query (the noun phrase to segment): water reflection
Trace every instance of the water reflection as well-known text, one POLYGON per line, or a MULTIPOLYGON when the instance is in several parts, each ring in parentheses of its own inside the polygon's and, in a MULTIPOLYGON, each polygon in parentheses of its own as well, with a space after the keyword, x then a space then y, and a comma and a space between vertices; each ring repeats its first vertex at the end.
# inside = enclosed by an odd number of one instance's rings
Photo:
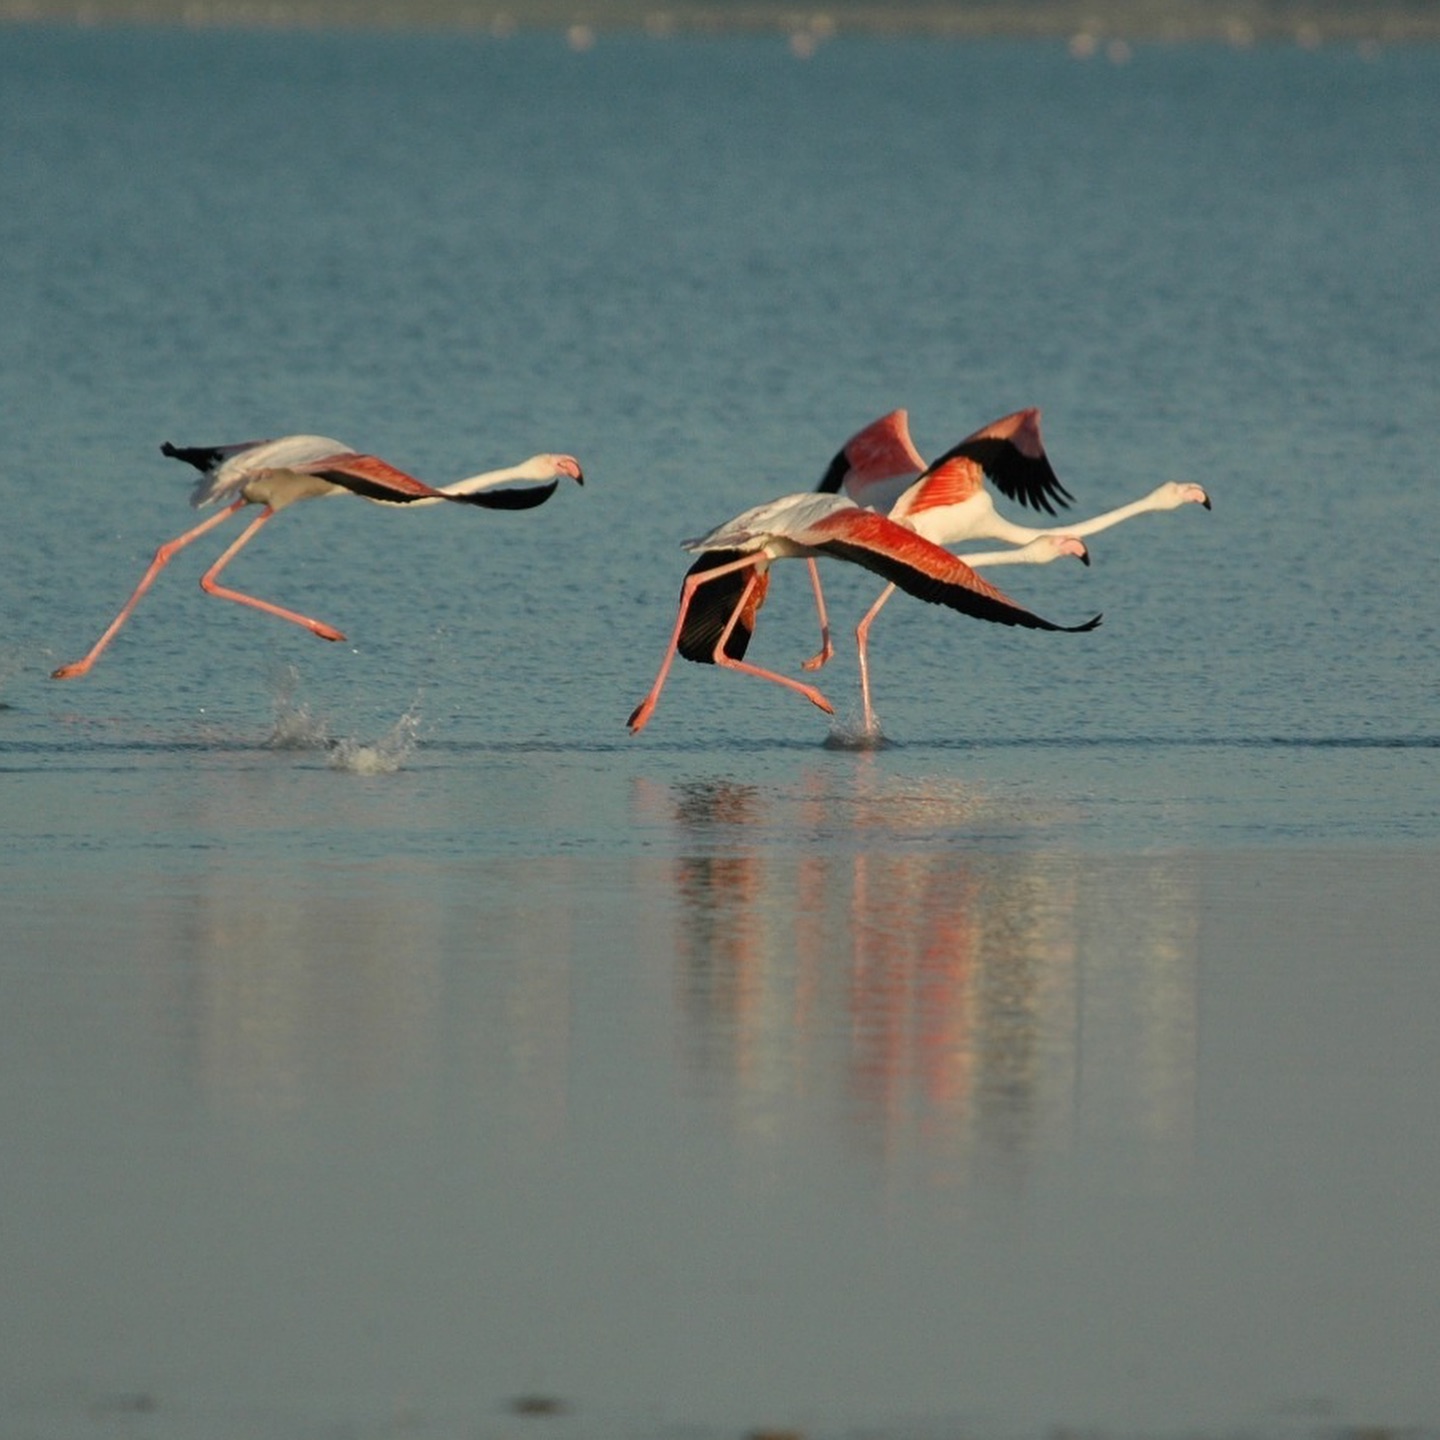
POLYGON ((252 876, 221 868, 195 878, 183 905, 166 895, 139 907, 137 946, 148 969, 148 1009, 171 1039, 186 1083, 219 1112, 264 1126, 303 1111, 334 1106, 386 1107, 401 1124, 433 1128, 482 1096, 489 1122, 540 1148, 563 1140, 569 1121, 575 958, 582 939, 569 862, 536 860, 497 876, 479 899, 468 894, 472 878, 396 861, 356 878, 337 874, 272 878, 260 894, 252 876))
MULTIPOLYGON (((1078 1162, 1101 1183, 1137 1187, 1173 1183, 1190 1155, 1196 1087, 1197 882, 1185 856, 1097 856, 1048 846, 1050 820, 960 781, 896 776, 865 760, 801 772, 782 784, 634 781, 631 810, 654 842, 644 857, 554 856, 474 866, 417 860, 256 876, 221 863, 137 904, 133 942, 149 977, 146 1008, 168 1034, 187 1089, 259 1122, 311 1107, 385 1104, 400 1119, 426 1127, 460 1115, 523 1148, 556 1149, 597 1118, 589 1097, 624 1094, 653 1107, 700 1102, 745 1147, 836 1146, 907 1186, 1030 1185, 1043 1167, 1078 1162)), ((229 833, 246 825, 242 799, 206 824, 229 833)))
POLYGON ((697 1083, 729 1091, 738 1125, 771 1132, 786 1108, 827 1105, 852 1137, 886 1165, 919 1170, 929 1183, 961 1184, 978 1176, 1020 1187, 1045 1162, 1077 1154, 1110 1184, 1164 1184, 1174 1180, 1190 1152, 1196 1084, 1197 892, 1183 857, 1090 857, 1044 848, 1044 817, 1016 818, 998 801, 955 782, 891 778, 871 769, 806 773, 788 791, 712 782, 679 784, 640 800, 649 810, 667 802, 677 830, 675 961, 686 1065, 697 1083), (766 837, 797 820, 817 843, 771 847, 766 837))

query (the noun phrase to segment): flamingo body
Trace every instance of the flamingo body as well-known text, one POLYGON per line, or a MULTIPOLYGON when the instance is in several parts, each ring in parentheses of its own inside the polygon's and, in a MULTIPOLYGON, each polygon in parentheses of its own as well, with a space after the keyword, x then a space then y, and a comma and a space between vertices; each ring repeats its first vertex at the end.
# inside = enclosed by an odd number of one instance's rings
POLYGON ((967 563, 910 529, 844 497, 806 491, 751 509, 701 538, 681 543, 690 551, 724 551, 762 557, 757 564, 788 558, 832 557, 849 561, 885 577, 895 586, 927 602, 942 605, 990 622, 1042 630, 1082 631, 1096 628, 1100 616, 1078 626, 1059 626, 1024 609, 978 575, 967 563))
POLYGON ((79 678, 90 670, 161 571, 177 552, 249 505, 261 506, 260 512, 201 577, 202 590, 219 598, 228 599, 300 625, 324 640, 344 641, 341 631, 310 617, 218 584, 218 576, 236 555, 278 511, 300 501, 347 493, 384 505, 419 505, 455 502, 504 509, 529 508, 547 501, 565 476, 583 484, 581 468, 571 455, 540 454, 514 467, 475 475, 442 487, 433 487, 375 456, 358 452, 327 436, 291 435, 279 439, 209 447, 162 446, 162 454, 185 462, 202 472, 191 494, 191 506, 201 507, 224 502, 223 510, 161 545, 126 604, 83 659, 52 671, 55 679, 79 678))

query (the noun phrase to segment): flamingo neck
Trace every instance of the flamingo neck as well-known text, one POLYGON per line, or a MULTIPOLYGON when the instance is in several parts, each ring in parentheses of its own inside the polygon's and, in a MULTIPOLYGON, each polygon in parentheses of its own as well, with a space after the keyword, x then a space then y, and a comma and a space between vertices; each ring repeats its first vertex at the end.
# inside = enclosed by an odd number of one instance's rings
POLYGON ((553 470, 542 468, 533 458, 518 465, 476 474, 438 488, 448 494, 468 494, 495 486, 519 480, 546 480, 554 478, 553 470))

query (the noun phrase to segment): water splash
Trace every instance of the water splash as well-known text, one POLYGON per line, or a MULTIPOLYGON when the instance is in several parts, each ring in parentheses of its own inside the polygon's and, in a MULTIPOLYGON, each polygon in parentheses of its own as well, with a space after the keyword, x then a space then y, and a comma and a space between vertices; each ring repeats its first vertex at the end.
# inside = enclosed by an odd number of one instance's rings
POLYGON ((333 769, 364 775, 387 774, 399 771, 417 750, 420 724, 419 701, 418 698, 387 732, 375 742, 367 743, 352 737, 335 742, 328 759, 328 764, 333 769))
POLYGON ((272 678, 274 725, 264 744, 270 748, 286 750, 325 749, 333 743, 326 723, 314 716, 308 703, 296 699, 299 683, 299 670, 291 664, 278 671, 272 678))
POLYGON ((378 740, 366 741, 357 737, 335 738, 327 721, 316 716, 308 703, 297 698, 300 680, 298 669, 292 665, 277 670, 271 679, 274 725, 264 744, 269 748, 283 750, 325 750, 329 768, 364 775, 395 773, 404 766, 417 750, 420 725, 420 696, 378 740))
POLYGON ((833 718, 823 745, 826 749, 853 751, 870 751, 888 748, 894 743, 886 737, 877 722, 873 729, 867 729, 858 713, 853 713, 844 720, 833 718))

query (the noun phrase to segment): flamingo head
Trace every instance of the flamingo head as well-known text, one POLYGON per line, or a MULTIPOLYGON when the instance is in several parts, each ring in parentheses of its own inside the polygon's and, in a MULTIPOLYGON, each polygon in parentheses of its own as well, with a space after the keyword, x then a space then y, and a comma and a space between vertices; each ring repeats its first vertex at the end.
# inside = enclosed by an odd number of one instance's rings
POLYGON ((537 457, 549 467, 549 474, 556 477, 567 477, 575 480, 577 484, 584 485, 584 477, 578 461, 570 455, 555 454, 537 457))
POLYGON ((1090 564, 1090 552, 1086 548, 1086 543, 1075 536, 1041 536, 1040 540, 1049 540, 1054 553, 1051 559, 1058 560, 1064 554, 1072 554, 1082 564, 1090 564))
POLYGON ((1199 504, 1208 510, 1212 508, 1210 499, 1207 493, 1200 485, 1190 482, 1179 482, 1171 481, 1161 485, 1152 495, 1158 509, 1173 509, 1189 503, 1199 504))
POLYGON ((584 479, 580 464, 572 455, 554 453, 540 453, 530 457, 521 464, 503 473, 504 479, 544 482, 553 482, 563 478, 570 478, 583 485, 584 479))

